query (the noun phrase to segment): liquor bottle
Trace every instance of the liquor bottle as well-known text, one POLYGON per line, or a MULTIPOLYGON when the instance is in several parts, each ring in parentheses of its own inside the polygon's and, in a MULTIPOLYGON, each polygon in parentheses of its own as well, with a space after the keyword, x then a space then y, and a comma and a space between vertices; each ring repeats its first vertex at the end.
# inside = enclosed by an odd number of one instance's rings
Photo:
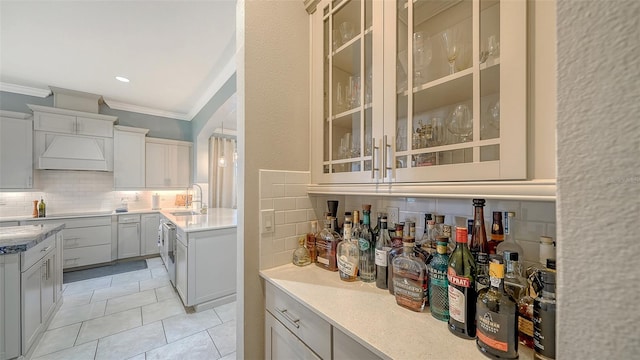
POLYGON ((489 284, 488 268, 489 252, 488 244, 484 222, 484 217, 483 208, 485 204, 485 199, 473 199, 474 211, 473 229, 472 233, 471 242, 469 245, 470 250, 474 257, 474 260, 476 264, 476 272, 475 277, 476 291, 479 292, 484 289, 488 288, 489 284))
POLYGON ((371 205, 367 204, 363 206, 363 222, 361 230, 359 233, 358 243, 359 251, 359 277, 362 282, 372 282, 376 280, 376 265, 375 260, 376 256, 375 254, 376 246, 371 228, 370 227, 370 213, 371 205))
POLYGON ((436 234, 434 233, 435 227, 435 221, 431 219, 431 214, 425 214, 425 228, 424 232, 423 239, 425 239, 423 246, 431 255, 436 252, 436 234))
POLYGON ((311 262, 315 263, 317 260, 316 242, 317 228, 317 221, 312 221, 311 224, 311 230, 307 235, 307 247, 310 253, 310 256, 311 262))
POLYGON ((547 236, 540 236, 539 253, 539 262, 544 265, 546 264, 548 259, 556 260, 555 247, 555 243, 551 237, 547 236))
POLYGON ((387 272, 387 282, 389 293, 394 296, 394 281, 393 283, 394 268, 391 266, 395 257, 401 255, 404 250, 403 244, 404 230, 404 223, 395 223, 395 229, 394 234, 391 238, 391 248, 388 253, 388 258, 387 262, 389 266, 388 265, 387 272))
POLYGON ((496 252, 498 255, 502 255, 504 251, 508 250, 512 252, 518 253, 521 258, 524 258, 524 253, 522 247, 516 242, 514 238, 513 223, 513 219, 515 216, 515 212, 503 212, 504 230, 504 234, 505 238, 497 247, 496 252))
POLYGON ((305 246, 305 236, 299 238, 298 246, 296 250, 293 252, 292 261, 293 264, 299 266, 305 266, 311 264, 311 260, 309 250, 305 246))
POLYGON ((388 289, 387 277, 388 257, 388 253, 391 249, 391 242, 387 227, 387 217, 383 215, 381 219, 379 236, 376 240, 375 256, 376 272, 376 286, 381 289, 388 289))
POLYGON ((338 233, 331 229, 333 218, 329 217, 325 220, 324 229, 320 231, 316 237, 317 265, 327 270, 334 271, 338 271, 336 254, 337 250, 337 246, 341 239, 338 233))
MULTIPOLYGON (((341 233, 343 240, 345 236, 344 229, 344 222, 345 224, 348 220, 352 225, 351 226, 351 231, 353 231, 353 217, 351 212, 345 212, 345 216, 343 225, 341 233)), ((353 238, 353 237, 351 238, 356 239, 358 238, 353 238)))
POLYGON ((425 303, 427 299, 427 271, 426 266, 423 261, 415 256, 412 250, 416 239, 406 236, 403 239, 403 252, 394 258, 392 263, 393 271, 393 284, 396 303, 401 306, 413 311, 420 312, 424 309, 425 303))
POLYGON ((447 274, 448 284, 449 312, 450 317, 448 322, 449 330, 457 336, 468 339, 473 339, 476 335, 476 326, 475 322, 476 308, 476 292, 475 287, 476 265, 473 257, 467 245, 467 230, 464 228, 456 228, 456 247, 449 259, 447 274))
POLYGON ((359 249, 357 240, 351 238, 352 228, 351 220, 345 220, 343 225, 345 238, 338 244, 337 253, 337 260, 340 278, 342 280, 351 282, 357 280, 359 257, 359 249))
POLYGON ((555 293, 556 283, 556 271, 548 269, 542 271, 541 278, 543 285, 541 292, 534 300, 534 313, 533 317, 534 329, 534 359, 542 359, 544 360, 555 359, 555 331, 556 309, 556 297, 555 293))
POLYGON ((41 197, 41 199, 38 205, 38 216, 39 218, 44 217, 46 217, 46 205, 43 199, 43 197, 41 197))
POLYGON ((488 243, 489 249, 489 254, 497 254, 497 247, 500 243, 504 241, 504 230, 502 222, 502 212, 498 211, 493 211, 493 221, 491 231, 491 239, 488 243))
POLYGON ((429 298, 430 310, 433 317, 439 320, 445 321, 449 320, 448 282, 447 277, 447 271, 449 259, 447 252, 448 239, 444 237, 438 237, 437 242, 437 252, 433 257, 428 267, 429 281, 429 286, 428 290, 429 298))
POLYGON ((339 228, 339 227, 337 219, 337 212, 339 204, 339 200, 328 200, 327 203, 329 215, 331 217, 333 217, 332 223, 332 227, 334 231, 338 232, 340 234, 341 232, 339 228))
POLYGON ((374 236, 374 240, 377 240, 378 237, 380 232, 382 215, 383 215, 382 213, 378 212, 377 215, 377 220, 375 228, 374 227, 372 231, 374 236))
POLYGON ((502 255, 506 265, 506 270, 504 282, 505 291, 516 301, 518 308, 518 337, 519 343, 533 349, 533 299, 529 294, 529 282, 522 276, 518 253, 507 250, 502 255))
POLYGON ((362 222, 360 218, 360 213, 356 209, 353 213, 352 232, 351 238, 354 239, 358 239, 360 238, 360 234, 362 230, 362 222))
POLYGON ((492 358, 507 359, 518 359, 517 309, 515 301, 505 292, 504 285, 504 266, 501 256, 493 255, 489 266, 490 282, 491 284, 488 290, 481 296, 479 296, 477 303, 477 338, 476 343, 479 350, 484 354, 492 358))

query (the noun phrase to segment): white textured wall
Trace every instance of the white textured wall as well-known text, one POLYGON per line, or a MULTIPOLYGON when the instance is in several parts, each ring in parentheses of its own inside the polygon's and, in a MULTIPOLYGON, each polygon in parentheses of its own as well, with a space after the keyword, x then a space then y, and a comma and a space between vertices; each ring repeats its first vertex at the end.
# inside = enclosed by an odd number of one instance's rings
POLYGON ((605 1, 559 0, 557 5, 558 49, 558 116, 557 127, 558 195, 557 199, 559 274, 557 341, 559 359, 636 359, 640 353, 640 313, 638 304, 640 272, 640 238, 638 234, 640 209, 640 1, 605 1))
POLYGON ((244 328, 243 335, 238 331, 238 358, 257 359, 264 357, 264 294, 259 276, 259 240, 258 217, 260 205, 259 190, 259 169, 293 170, 304 171, 309 170, 309 33, 309 18, 302 1, 252 1, 238 2, 238 63, 237 74, 239 152, 241 167, 240 171, 239 202, 244 209, 239 215, 239 238, 244 248, 238 251, 245 256, 238 262, 245 267, 239 270, 240 281, 238 297, 240 308, 238 322, 240 329, 244 328))

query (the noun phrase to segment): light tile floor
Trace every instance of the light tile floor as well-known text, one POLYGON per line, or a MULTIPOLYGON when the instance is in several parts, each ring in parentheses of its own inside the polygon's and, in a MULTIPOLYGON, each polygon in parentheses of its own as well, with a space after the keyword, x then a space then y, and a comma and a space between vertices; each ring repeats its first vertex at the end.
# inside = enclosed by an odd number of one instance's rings
POLYGON ((32 360, 63 359, 67 360, 100 359, 133 359, 137 360, 162 359, 220 359, 227 360, 236 358, 235 302, 197 313, 186 313, 181 301, 170 283, 160 257, 147 260, 147 269, 81 281, 64 285, 63 304, 54 317, 33 353, 32 360))

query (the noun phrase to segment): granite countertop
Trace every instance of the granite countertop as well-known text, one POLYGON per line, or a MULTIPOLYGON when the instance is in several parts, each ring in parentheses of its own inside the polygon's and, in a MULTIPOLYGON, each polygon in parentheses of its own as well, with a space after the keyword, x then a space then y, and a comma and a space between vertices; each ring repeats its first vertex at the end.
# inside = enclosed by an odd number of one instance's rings
POLYGON ((58 223, 56 224, 44 224, 20 226, 4 227, 0 228, 0 254, 10 254, 23 252, 33 247, 50 236, 64 229, 65 225, 64 223, 58 223))
MULTIPOLYGON (((237 209, 219 208, 209 208, 207 214, 185 215, 172 215, 177 210, 162 210, 161 214, 186 233, 193 232, 231 228, 235 228, 237 225, 237 209)), ((181 209, 178 211, 185 211, 188 209, 181 209)))
MULTIPOLYGON (((330 323, 382 358, 399 359, 487 359, 478 349, 474 340, 462 339, 450 333, 446 323, 433 318, 427 309, 422 313, 416 313, 398 306, 393 296, 386 290, 379 289, 372 283, 355 282, 350 283, 340 280, 337 272, 330 272, 313 265, 299 267, 289 264, 259 272, 261 277, 297 300, 330 323)), ((523 346, 519 346, 519 359, 526 360, 533 359, 533 351, 523 346)))

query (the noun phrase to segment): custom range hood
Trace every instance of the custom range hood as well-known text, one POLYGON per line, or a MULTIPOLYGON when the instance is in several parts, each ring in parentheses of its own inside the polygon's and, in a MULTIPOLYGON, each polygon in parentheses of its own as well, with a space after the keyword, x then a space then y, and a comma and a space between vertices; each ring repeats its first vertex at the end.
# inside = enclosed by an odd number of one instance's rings
POLYGON ((34 111, 34 125, 35 169, 109 171, 113 171, 113 124, 117 121, 117 117, 98 114, 99 104, 102 98, 98 95, 51 87, 54 94, 54 107, 49 107, 34 105, 27 105, 34 111))

